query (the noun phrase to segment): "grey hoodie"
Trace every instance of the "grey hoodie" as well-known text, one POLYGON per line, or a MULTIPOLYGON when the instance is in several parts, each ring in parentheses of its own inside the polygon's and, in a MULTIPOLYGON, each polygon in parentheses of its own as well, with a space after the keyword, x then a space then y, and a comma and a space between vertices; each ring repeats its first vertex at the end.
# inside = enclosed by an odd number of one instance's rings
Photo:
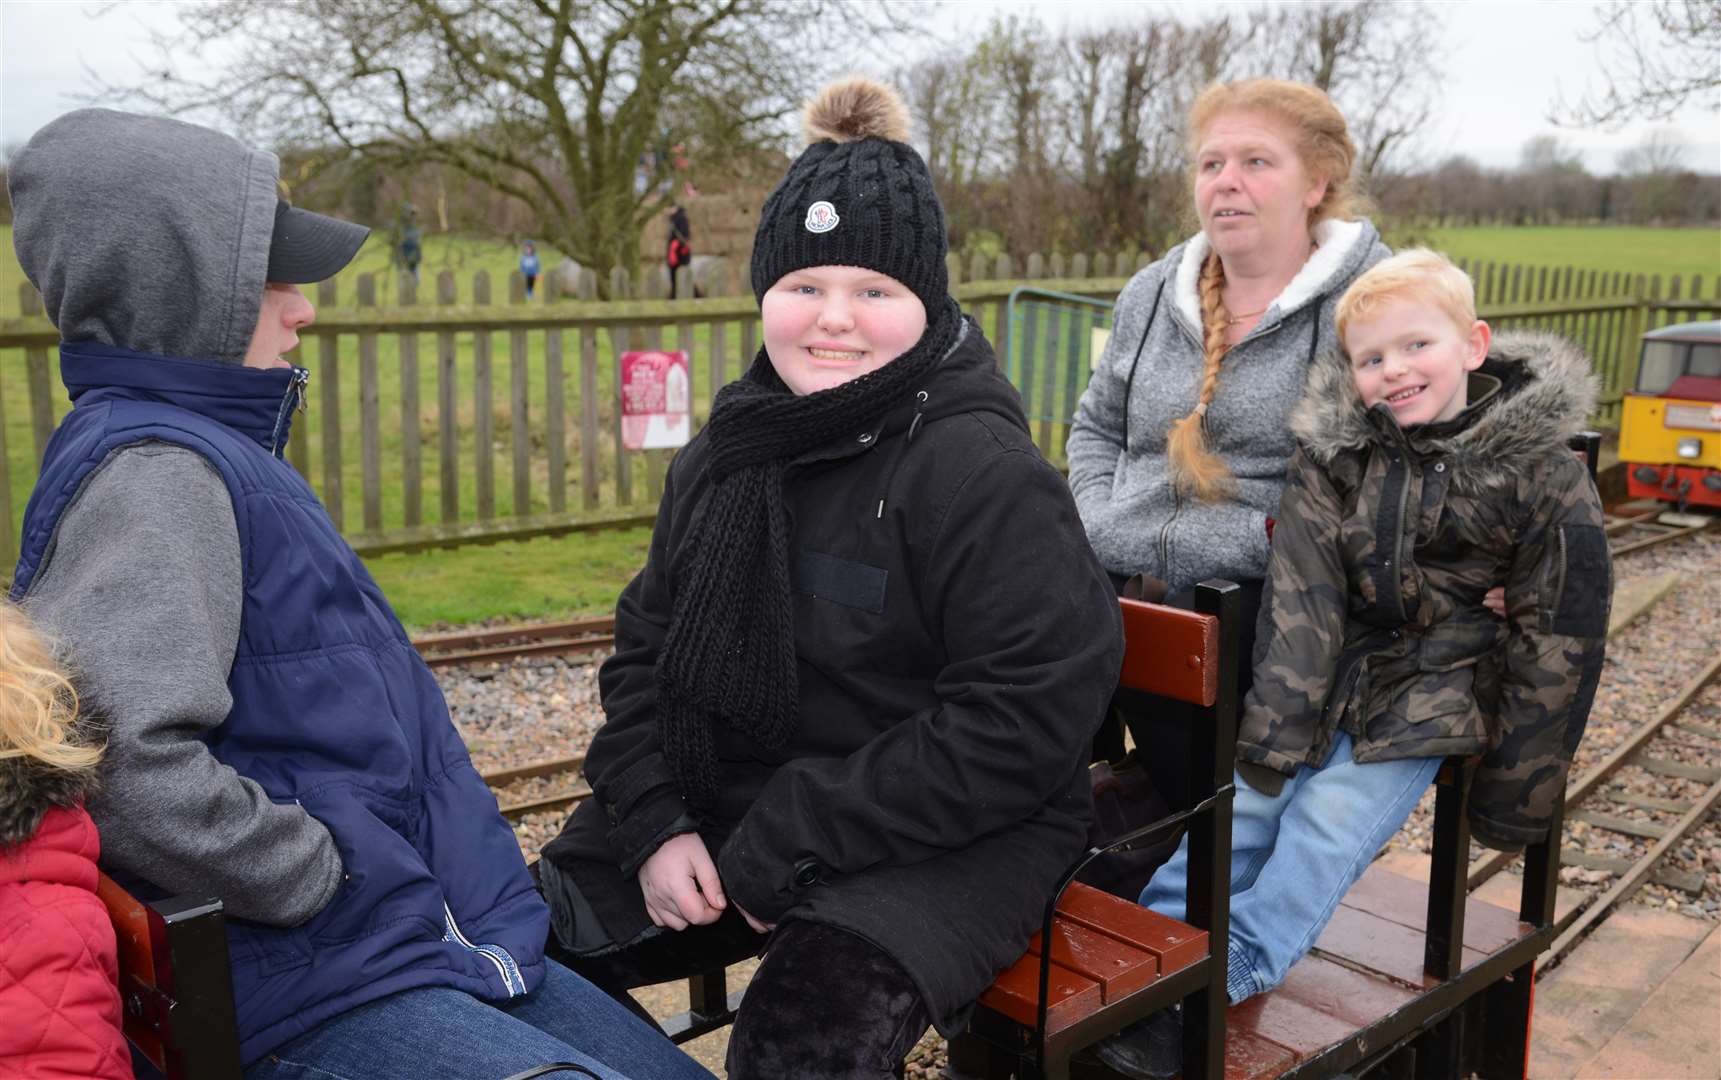
POLYGON ((1079 405, 1067 447, 1071 487, 1090 540, 1103 565, 1114 574, 1147 573, 1179 591, 1214 576, 1236 580, 1264 578, 1268 553, 1267 519, 1276 513, 1293 444, 1287 418, 1301 396, 1313 358, 1337 345, 1332 313, 1338 297, 1362 271, 1390 255, 1370 223, 1329 220, 1314 228, 1317 249, 1256 325, 1226 356, 1206 419, 1207 445, 1226 463, 1238 483, 1229 499, 1206 503, 1177 493, 1166 456, 1169 426, 1194 409, 1204 360, 1197 281, 1209 244, 1201 233, 1134 275, 1117 300, 1112 334, 1079 405))
POLYGON ((277 158, 217 132, 180 121, 100 109, 80 109, 45 125, 14 157, 7 180, 15 216, 13 243, 22 268, 42 294, 46 311, 66 342, 90 341, 167 356, 241 362, 254 331, 262 299, 277 196, 277 158))
MULTIPOLYGON (((116 452, 94 472, 64 514, 24 604, 41 627, 58 642, 86 707, 101 715, 111 729, 101 792, 89 808, 101 831, 103 866, 150 882, 165 891, 219 896, 234 916, 281 925, 298 925, 325 906, 341 883, 341 860, 327 829, 295 804, 277 805, 255 784, 212 757, 200 738, 223 723, 233 703, 226 684, 241 630, 242 564, 231 496, 215 468, 192 450, 147 441, 116 452)), ((13 159, 9 177, 17 256, 65 341, 93 341, 140 352, 229 363, 242 362, 260 313, 276 198, 276 158, 215 132, 172 120, 88 108, 67 114, 41 129, 13 159)))

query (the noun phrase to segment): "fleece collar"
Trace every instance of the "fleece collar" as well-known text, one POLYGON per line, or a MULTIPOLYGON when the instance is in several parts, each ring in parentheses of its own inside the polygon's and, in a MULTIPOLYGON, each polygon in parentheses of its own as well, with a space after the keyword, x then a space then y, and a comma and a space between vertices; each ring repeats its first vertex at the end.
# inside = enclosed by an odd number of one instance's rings
POLYGON ((1586 356, 1566 338, 1542 332, 1505 331, 1497 335, 1482 368, 1471 376, 1472 403, 1452 421, 1400 430, 1386 405, 1365 410, 1342 350, 1329 350, 1311 368, 1304 397, 1290 416, 1291 431, 1318 462, 1329 465, 1339 453, 1383 441, 1402 442, 1419 454, 1454 459, 1453 487, 1474 492, 1511 481, 1529 463, 1583 429, 1595 407, 1599 386, 1586 356))
MULTIPOLYGON (((1317 248, 1297 274, 1263 314, 1259 324, 1263 329, 1291 314, 1311 300, 1324 295, 1330 282, 1374 242, 1373 228, 1364 222, 1329 219, 1316 225, 1311 234, 1317 248)), ((1186 243, 1176 271, 1174 294, 1177 308, 1191 327, 1200 330, 1202 319, 1198 286, 1200 273, 1211 246, 1203 231, 1197 234, 1186 243)))
POLYGON ((100 400, 103 391, 118 390, 181 407, 237 430, 273 453, 285 445, 293 409, 306 376, 301 368, 256 369, 217 361, 157 356, 91 342, 80 342, 61 345, 61 375, 74 405, 100 400))

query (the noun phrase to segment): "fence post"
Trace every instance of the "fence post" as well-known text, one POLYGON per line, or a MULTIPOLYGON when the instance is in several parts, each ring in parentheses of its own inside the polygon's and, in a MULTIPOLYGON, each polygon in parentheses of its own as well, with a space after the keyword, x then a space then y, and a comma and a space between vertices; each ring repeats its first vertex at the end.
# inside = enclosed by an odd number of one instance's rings
MULTIPOLYGON (((527 330, 523 327, 512 327, 510 331, 510 423, 511 427, 513 515, 517 518, 528 516, 531 512, 530 469, 529 360, 527 348, 527 330)), ((524 304, 524 276, 517 271, 510 278, 510 304, 524 304)))
MULTIPOLYGON (((476 501, 476 511, 479 521, 489 521, 495 518, 494 464, 494 418, 493 363, 491 334, 487 328, 480 327, 474 333, 474 425, 476 501)), ((475 273, 473 281, 473 304, 480 308, 489 306, 492 302, 488 271, 480 270, 475 273)))
MULTIPOLYGON (((322 500, 337 531, 345 532, 344 520, 340 404, 340 383, 338 337, 332 333, 318 336, 318 377, 321 388, 319 412, 322 450, 322 500)), ((317 306, 325 311, 336 307, 338 294, 336 280, 330 279, 319 284, 317 306)))
MULTIPOLYGON (((407 527, 418 527, 422 522, 422 452, 420 432, 420 396, 417 333, 401 333, 399 337, 399 377, 400 381, 404 522, 407 527)), ((397 303, 405 309, 417 305, 417 280, 410 274, 401 274, 398 279, 397 303)))
MULTIPOLYGON (((632 504, 631 462, 623 440, 622 412, 620 403, 622 356, 629 348, 630 336, 626 327, 617 325, 610 328, 613 361, 612 368, 614 379, 612 397, 616 404, 616 422, 614 430, 614 441, 616 461, 616 482, 618 507, 632 504)), ((617 266, 611 269, 610 300, 623 300, 632 296, 632 281, 625 267, 617 266)))
MULTIPOLYGON (((382 496, 380 418, 380 395, 378 381, 377 335, 375 331, 364 331, 359 337, 362 507, 364 532, 376 533, 382 530, 382 496)), ((363 273, 357 280, 358 306, 374 314, 377 306, 376 283, 374 273, 363 273)))
MULTIPOLYGON (((47 349, 42 346, 30 346, 25 349, 28 393, 36 462, 39 468, 54 427, 52 383, 47 349)), ((41 297, 34 287, 27 282, 20 286, 20 312, 26 316, 41 316, 44 312, 41 297)))
MULTIPOLYGON (((552 515, 566 512, 566 477, 567 445, 563 354, 564 332, 560 326, 548 326, 545 330, 545 439, 547 454, 548 505, 552 515)), ((546 301, 554 300, 554 294, 546 289, 546 301)), ((547 275, 543 280, 546 284, 554 279, 547 275)))
MULTIPOLYGON (((589 510, 598 506, 600 493, 598 418, 599 399, 598 376, 597 331, 589 322, 579 326, 580 356, 582 504, 589 510)), ((578 279, 577 299, 590 302, 596 295, 596 278, 590 270, 582 269, 578 279)))
MULTIPOLYGON (((721 320, 712 320, 709 332, 710 400, 714 406, 718 393, 728 380, 727 371, 727 355, 728 323, 721 320)), ((726 265, 715 277, 712 283, 714 296, 725 297, 733 294, 734 276, 726 265)), ((741 371, 745 371, 747 360, 744 345, 741 360, 741 371)))
MULTIPOLYGON (((457 350, 453 330, 443 330, 438 332, 438 368, 439 501, 442 522, 452 524, 459 520, 458 423, 458 387, 457 350)), ((437 301, 440 306, 449 307, 457 303, 456 283, 452 271, 444 270, 437 275, 437 301)))

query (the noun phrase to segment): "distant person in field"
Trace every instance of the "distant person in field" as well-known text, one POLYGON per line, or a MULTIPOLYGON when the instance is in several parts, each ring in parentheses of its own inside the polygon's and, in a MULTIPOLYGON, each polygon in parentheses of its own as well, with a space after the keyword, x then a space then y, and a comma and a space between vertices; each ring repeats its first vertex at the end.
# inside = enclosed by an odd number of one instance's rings
POLYGON ((683 207, 676 205, 670 216, 669 235, 666 244, 666 264, 670 280, 670 298, 676 298, 678 285, 677 278, 679 269, 691 265, 693 255, 691 229, 687 213, 683 207))
POLYGON ((397 249, 396 256, 398 265, 410 275, 415 284, 419 281, 419 268, 422 258, 421 231, 418 225, 416 208, 410 203, 405 203, 396 217, 397 249))
MULTIPOLYGON (((1567 448, 1594 408, 1597 387, 1587 359, 1565 339, 1541 333, 1492 334, 1475 313, 1472 282, 1442 256, 1416 249, 1388 258, 1361 275, 1337 301, 1335 320, 1341 346, 1318 357, 1288 424, 1296 442, 1274 533, 1254 677, 1239 729, 1232 838, 1228 996, 1233 1004, 1277 986, 1320 935, 1344 894, 1411 814, 1446 756, 1481 756, 1467 808, 1472 836, 1487 845, 1513 851, 1545 838, 1588 716, 1601 671, 1613 580, 1600 503, 1585 464, 1567 448), (1481 603, 1503 571, 1506 579, 1503 623, 1481 603)), ((1129 1077, 1167 1078, 1178 1074, 1182 1055, 1181 1016, 1173 1007, 1100 1045, 1100 1058, 1129 1077)), ((1187 915, 1188 840, 1140 895, 1143 905, 1177 920, 1187 915)))
POLYGON ((518 267, 524 279, 525 298, 529 300, 533 298, 536 283, 541 271, 541 262, 534 242, 528 239, 523 245, 518 267))
POLYGON ((62 335, 61 372, 73 404, 49 443, 25 517, 12 594, 64 648, 82 701, 109 726, 102 790, 89 807, 101 831, 103 868, 142 899, 192 892, 225 904, 241 1059, 248 1079, 457 1077, 496 1080, 548 1062, 576 1062, 600 1077, 705 1077, 709 1075, 593 985, 543 955, 549 913, 529 878, 514 835, 472 764, 438 687, 378 588, 305 481, 281 456, 311 374, 284 359, 316 315, 298 285, 325 279, 350 262, 369 230, 292 206, 277 196, 277 160, 221 133, 178 121, 88 108, 55 119, 12 158, 9 179, 17 257, 62 335))
POLYGON ((728 1044, 730 1080, 895 1077, 928 1024, 952 1032, 998 972, 1021 956, 1064 867, 1083 849, 1091 803, 1086 753, 1122 661, 1119 615, 1114 593, 1086 543, 1067 486, 1034 446, 1018 395, 999 372, 990 344, 949 294, 945 216, 894 91, 860 78, 828 86, 807 110, 808 146, 761 209, 751 266, 765 345, 746 374, 720 391, 707 425, 672 461, 646 565, 617 602, 616 651, 599 675, 606 720, 586 751, 592 792, 536 864, 552 911, 552 953, 614 993, 763 954, 728 1044))

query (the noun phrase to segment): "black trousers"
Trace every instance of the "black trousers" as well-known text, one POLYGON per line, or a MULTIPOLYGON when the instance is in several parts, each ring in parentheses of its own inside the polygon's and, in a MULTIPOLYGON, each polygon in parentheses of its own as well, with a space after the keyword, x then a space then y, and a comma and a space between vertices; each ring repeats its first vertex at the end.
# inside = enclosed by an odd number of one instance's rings
POLYGON ((755 956, 765 946, 764 958, 749 985, 730 1038, 726 1067, 730 1080, 851 1080, 883 1080, 904 1075, 904 1060, 932 1021, 912 978, 887 954, 856 934, 820 924, 795 921, 784 924, 768 940, 752 931, 731 907, 716 923, 660 934, 616 952, 594 957, 570 956, 551 943, 551 955, 638 1012, 627 989, 683 978, 755 956))

